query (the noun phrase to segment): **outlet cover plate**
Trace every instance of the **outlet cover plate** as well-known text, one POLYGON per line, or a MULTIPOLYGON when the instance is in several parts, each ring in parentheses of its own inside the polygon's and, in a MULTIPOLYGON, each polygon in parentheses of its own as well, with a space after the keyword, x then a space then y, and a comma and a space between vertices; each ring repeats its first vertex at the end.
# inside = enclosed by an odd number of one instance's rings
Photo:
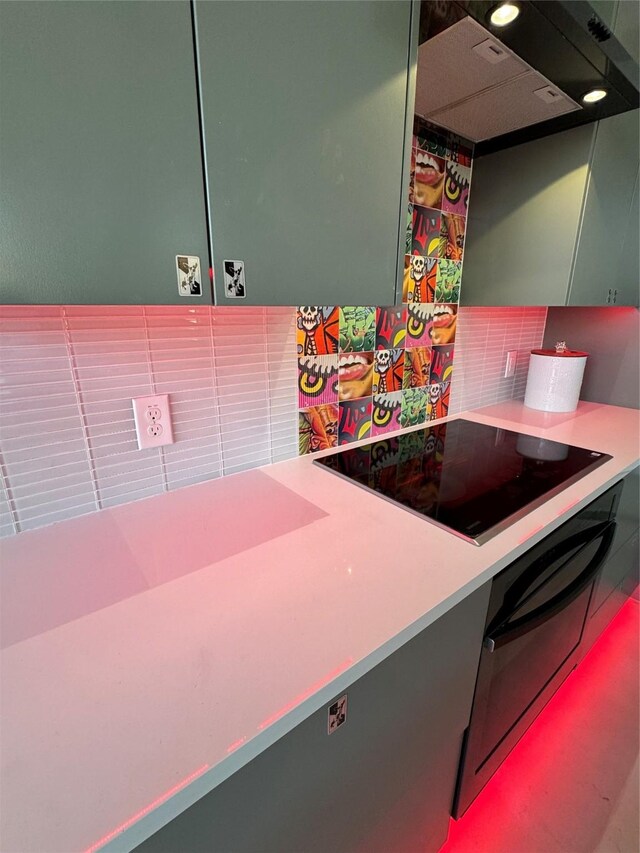
POLYGON ((506 353, 506 360, 505 365, 504 378, 508 378, 514 376, 516 367, 518 350, 511 350, 506 353))
POLYGON ((139 449, 153 448, 174 443, 170 408, 168 395, 151 395, 143 397, 133 398, 132 403, 139 449))

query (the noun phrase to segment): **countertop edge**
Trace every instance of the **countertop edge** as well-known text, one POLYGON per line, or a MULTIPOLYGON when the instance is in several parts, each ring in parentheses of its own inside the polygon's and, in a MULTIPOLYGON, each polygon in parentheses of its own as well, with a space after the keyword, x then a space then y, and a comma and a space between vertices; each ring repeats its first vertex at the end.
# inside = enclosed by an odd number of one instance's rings
POLYGON ((440 603, 368 655, 341 673, 226 758, 127 828, 115 838, 98 849, 112 853, 130 851, 145 841, 283 737, 359 679, 415 637, 549 534, 640 465, 639 458, 634 464, 627 466, 558 516, 554 521, 539 529, 535 533, 440 603), (121 845, 126 835, 127 847, 121 845))

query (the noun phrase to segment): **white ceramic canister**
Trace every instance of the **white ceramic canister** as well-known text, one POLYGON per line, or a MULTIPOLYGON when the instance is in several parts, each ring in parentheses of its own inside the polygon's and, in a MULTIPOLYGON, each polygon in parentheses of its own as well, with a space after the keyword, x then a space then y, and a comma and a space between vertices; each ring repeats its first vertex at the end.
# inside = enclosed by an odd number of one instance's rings
POLYGON ((529 408, 547 412, 566 413, 576 411, 588 353, 568 350, 562 341, 556 345, 556 349, 540 349, 532 351, 530 360, 524 404, 529 408))

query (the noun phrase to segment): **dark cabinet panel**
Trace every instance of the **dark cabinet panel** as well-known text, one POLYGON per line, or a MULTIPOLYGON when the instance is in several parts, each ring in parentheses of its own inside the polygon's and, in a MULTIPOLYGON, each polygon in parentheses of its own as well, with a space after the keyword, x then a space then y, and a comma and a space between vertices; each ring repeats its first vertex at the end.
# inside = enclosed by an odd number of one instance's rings
POLYGON ((3 114, 0 132, 0 166, 2 178, 2 220, 0 230, 0 300, 4 303, 179 303, 211 301, 201 153, 190 6, 186 0, 166 2, 59 2, 0 2, 0 108, 3 114), (199 255, 204 279, 201 296, 179 296, 175 255, 199 255))

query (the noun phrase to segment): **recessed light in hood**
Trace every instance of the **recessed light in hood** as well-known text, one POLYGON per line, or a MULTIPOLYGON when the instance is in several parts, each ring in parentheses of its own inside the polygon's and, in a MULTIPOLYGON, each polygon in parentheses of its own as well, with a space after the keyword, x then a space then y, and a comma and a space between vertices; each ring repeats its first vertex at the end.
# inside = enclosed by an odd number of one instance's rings
POLYGON ((495 26, 505 26, 511 23, 519 16, 520 12, 519 7, 512 3, 507 2, 500 5, 490 13, 490 22, 495 26))
POLYGON ((587 93, 583 96, 582 101, 589 104, 591 103, 595 103, 605 98, 607 94, 606 90, 600 89, 594 89, 587 93))

